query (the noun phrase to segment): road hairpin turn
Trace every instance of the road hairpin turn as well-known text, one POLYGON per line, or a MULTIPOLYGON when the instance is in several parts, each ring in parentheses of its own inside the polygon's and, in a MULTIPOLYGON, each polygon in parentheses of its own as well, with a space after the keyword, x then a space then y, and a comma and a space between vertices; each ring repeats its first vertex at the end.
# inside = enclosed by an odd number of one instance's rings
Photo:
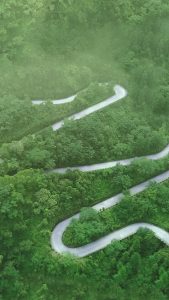
MULTIPOLYGON (((137 223, 129 225, 121 229, 115 231, 95 241, 81 247, 75 248, 71 248, 64 245, 62 240, 63 234, 66 229, 69 225, 73 219, 79 219, 79 213, 63 221, 56 226, 53 231, 51 237, 51 243, 53 250, 54 250, 60 253, 69 253, 75 255, 79 257, 84 257, 99 250, 104 248, 114 240, 121 240, 126 238, 136 233, 138 229, 142 228, 146 228, 152 231, 156 237, 162 241, 169 246, 169 233, 162 229, 152 224, 144 223, 137 223)), ((72 120, 77 120, 85 117, 93 113, 110 105, 115 102, 120 100, 126 97, 127 92, 124 88, 119 85, 114 86, 115 95, 105 100, 82 111, 74 114, 67 119, 72 120)), ((78 169, 85 172, 99 170, 112 167, 118 164, 124 165, 128 165, 132 163, 137 157, 128 159, 115 161, 103 163, 87 166, 70 167, 66 168, 60 168, 49 171, 49 172, 53 172, 64 173, 69 169, 71 170, 78 169)), ((169 171, 167 171, 142 183, 135 186, 129 189, 129 192, 133 195, 137 194, 147 189, 152 181, 158 183, 165 181, 169 178, 169 171)), ((92 206, 98 211, 109 208, 119 203, 123 198, 125 194, 121 193, 92 206)), ((169 154, 169 145, 159 153, 151 155, 144 156, 144 158, 155 160, 161 159, 169 154)), ((68 98, 59 100, 53 100, 53 104, 56 104, 56 101, 61 101, 59 104, 70 102, 75 100, 76 96, 75 95, 68 98)), ((56 131, 60 129, 64 124, 63 120, 52 125, 53 130, 56 131)), ((40 104, 44 102, 41 100, 36 100, 42 102, 38 103, 33 104, 40 104)))

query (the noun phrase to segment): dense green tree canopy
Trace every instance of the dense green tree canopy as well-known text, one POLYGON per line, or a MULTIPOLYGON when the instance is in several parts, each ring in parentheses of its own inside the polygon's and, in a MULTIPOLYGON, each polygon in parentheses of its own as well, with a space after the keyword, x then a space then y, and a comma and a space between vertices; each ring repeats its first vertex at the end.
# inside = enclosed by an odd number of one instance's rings
POLYGON ((37 300, 169 300, 169 249, 148 230, 141 230, 134 236, 119 242, 114 242, 104 249, 83 259, 56 253, 51 249, 50 240, 51 232, 56 224, 80 211, 80 220, 73 220, 63 237, 65 244, 72 246, 80 246, 127 225, 136 222, 150 222, 169 231, 169 182, 153 185, 146 191, 137 196, 131 197, 128 192, 129 188, 167 170, 169 166, 169 156, 154 162, 144 159, 136 160, 129 166, 117 166, 111 169, 88 173, 83 173, 79 171, 69 172, 63 175, 45 173, 46 170, 58 167, 92 164, 157 153, 167 145, 169 140, 169 88, 168 84, 169 80, 169 5, 168 0, 42 0, 0 0, 0 176, 0 300, 22 299, 37 300), (125 99, 79 121, 66 120, 69 116, 114 95, 114 84, 121 84, 127 89, 128 95, 125 99), (126 197, 116 206, 98 213, 90 207, 94 204, 123 191, 126 197), (77 93, 75 101, 62 105, 52 105, 50 100, 63 98, 77 93), (64 127, 56 133, 51 130, 51 124, 65 119, 64 127), (46 105, 33 106, 31 101, 35 99, 46 99, 46 105))

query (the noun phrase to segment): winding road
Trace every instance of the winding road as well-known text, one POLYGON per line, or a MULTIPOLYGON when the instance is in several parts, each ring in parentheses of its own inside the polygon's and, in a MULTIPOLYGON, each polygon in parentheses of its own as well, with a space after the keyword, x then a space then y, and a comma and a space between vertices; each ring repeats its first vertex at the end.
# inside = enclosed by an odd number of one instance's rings
MULTIPOLYGON (((62 99, 54 100, 50 101, 53 103, 51 104, 58 105, 69 103, 75 100, 75 99, 77 95, 76 94, 69 97, 62 99)), ((46 101, 44 100, 38 99, 40 100, 32 100, 32 104, 35 105, 46 104, 46 101)))
MULTIPOLYGON (((63 234, 66 229, 69 225, 73 219, 79 219, 79 213, 59 223, 54 229, 51 236, 51 243, 53 250, 59 253, 69 253, 79 257, 84 257, 97 251, 104 248, 114 240, 121 240, 126 238, 136 233, 138 229, 142 228, 146 228, 152 231, 156 237, 162 241, 169 246, 169 233, 162 229, 152 224, 144 223, 138 223, 132 224, 120 229, 84 246, 75 248, 71 248, 64 245, 62 239, 63 234)), ((115 95, 109 98, 78 113, 72 115, 67 119, 72 120, 77 120, 82 118, 108 106, 113 103, 122 99, 127 95, 127 91, 119 85, 114 86, 115 95)), ((137 157, 128 159, 115 161, 86 166, 81 166, 64 168, 60 168, 49 171, 49 172, 53 172, 64 173, 69 169, 71 170, 78 169, 85 172, 99 170, 113 167, 118 164, 124 165, 128 165, 132 163, 137 157)), ((130 195, 135 195, 147 189, 152 182, 161 183, 169 178, 169 171, 168 171, 161 174, 133 187, 129 189, 130 195)), ((109 208, 119 203, 123 199, 124 195, 122 192, 117 195, 103 201, 93 206, 94 209, 98 211, 109 208)), ((151 155, 144 156, 144 158, 155 160, 163 158, 169 154, 169 145, 167 145, 164 150, 159 153, 151 155)), ((74 101, 77 95, 74 95, 65 99, 55 100, 52 101, 53 104, 62 104, 74 101)), ((62 120, 52 125, 53 132, 59 130, 64 124, 64 120, 62 120)), ((42 100, 33 100, 32 103, 36 105, 43 104, 46 102, 42 100)))
MULTIPOLYGON (((64 245, 62 239, 63 234, 66 229, 70 224, 73 219, 79 219, 79 213, 59 223, 54 229, 51 236, 51 243, 52 247, 56 252, 61 253, 69 253, 75 255, 79 257, 84 257, 106 247, 108 245, 114 240, 121 240, 136 233, 139 228, 145 228, 149 229, 154 232, 155 236, 165 243, 165 244, 169 246, 169 233, 162 229, 152 224, 144 223, 138 223, 132 224, 107 235, 99 239, 84 246, 76 248, 71 248, 64 245)), ((147 189, 152 182, 161 183, 169 178, 169 170, 159 175, 133 187, 129 189, 130 195, 135 195, 147 189)), ((122 192, 117 195, 107 199, 93 206, 94 209, 98 211, 109 208, 119 203, 123 199, 124 195, 122 192)))
MULTIPOLYGON (((87 116, 110 105, 111 104, 116 102, 123 98, 127 95, 127 91, 122 87, 120 85, 116 85, 114 88, 115 94, 107 99, 86 109, 80 112, 76 113, 72 115, 67 118, 69 120, 78 120, 87 116)), ((62 120, 52 125, 53 132, 54 131, 56 131, 60 129, 64 124, 64 120, 62 120)))
POLYGON ((63 174, 70 170, 71 171, 75 170, 79 170, 83 172, 88 172, 106 169, 109 168, 111 168, 117 165, 121 165, 125 166, 129 165, 134 161, 137 159, 146 158, 144 159, 157 160, 163 158, 169 154, 169 144, 160 152, 155 154, 139 157, 135 157, 127 159, 121 160, 113 161, 102 163, 95 164, 91 165, 81 166, 68 167, 62 168, 56 168, 52 170, 49 171, 49 173, 58 173, 63 174))

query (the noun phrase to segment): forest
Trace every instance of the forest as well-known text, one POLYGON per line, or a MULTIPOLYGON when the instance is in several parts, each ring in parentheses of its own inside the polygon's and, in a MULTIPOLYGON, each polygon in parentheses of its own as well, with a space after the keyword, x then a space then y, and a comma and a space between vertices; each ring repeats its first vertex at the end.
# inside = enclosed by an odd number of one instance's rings
POLYGON ((82 258, 66 253, 57 253, 51 246, 51 235, 56 225, 79 212, 79 219, 73 219, 63 233, 62 242, 68 247, 72 248, 82 247, 131 224, 142 222, 153 224, 169 233, 169 179, 159 183, 152 182, 144 191, 134 195, 130 194, 129 189, 169 170, 169 151, 165 150, 169 142, 169 4, 167 0, 45 0, 1 0, 0 5, 0 180, 0 300, 145 300, 169 300, 169 247, 164 241, 157 238, 151 230, 141 227, 137 233, 121 240, 112 241, 107 247, 82 258), (70 119, 70 116, 91 107, 114 95, 114 87, 117 83, 127 91, 126 97, 79 120, 70 119), (86 166, 122 160, 136 158, 127 165, 117 164, 113 167, 90 172, 72 171, 68 167, 86 166), (91 207, 120 193, 124 194, 123 199, 114 206, 97 211, 91 207), (63 99, 75 94, 75 99, 71 102, 60 105, 53 105, 52 100, 63 99), (64 124, 59 130, 53 131, 51 125, 64 119, 64 124), (145 158, 158 153, 163 153, 156 159, 145 158), (66 167, 67 171, 61 175, 56 169, 66 167), (34 100, 43 100, 45 104, 33 105, 34 100))

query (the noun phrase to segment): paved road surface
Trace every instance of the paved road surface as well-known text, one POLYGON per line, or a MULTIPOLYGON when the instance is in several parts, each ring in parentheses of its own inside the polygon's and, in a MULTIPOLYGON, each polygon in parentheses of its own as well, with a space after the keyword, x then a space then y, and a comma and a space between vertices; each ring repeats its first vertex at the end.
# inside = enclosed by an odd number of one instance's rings
MULTIPOLYGON (((91 114, 99 110, 104 108, 117 101, 118 101, 123 98, 127 95, 127 91, 122 87, 120 85, 116 85, 114 88, 115 94, 107 99, 84 110, 80 112, 74 114, 67 118, 67 119, 72 120, 77 120, 86 117, 86 116, 91 114)), ((60 129, 64 124, 64 120, 62 120, 52 125, 53 130, 56 131, 60 129)))
MULTIPOLYGON (((64 232, 69 225, 73 219, 78 219, 80 214, 77 214, 63 221, 56 226, 53 231, 51 237, 51 243, 52 247, 56 252, 63 253, 70 253, 75 255, 79 257, 83 257, 104 248, 114 240, 121 240, 136 233, 138 229, 142 228, 146 228, 152 230, 157 238, 158 238, 168 245, 169 245, 169 233, 162 229, 152 224, 144 223, 140 223, 132 224, 107 235, 99 239, 84 246, 76 248, 70 248, 64 245, 62 241, 62 237, 64 232)), ((133 187, 129 190, 131 195, 135 195, 143 191, 148 188, 151 182, 159 183, 164 181, 169 178, 169 170, 151 179, 144 182, 133 187)), ((92 207, 98 211, 109 208, 119 203, 123 199, 124 195, 123 193, 119 193, 118 195, 114 196, 103 201, 92 207)))
POLYGON ((155 154, 142 156, 143 157, 137 157, 126 159, 101 163, 90 165, 83 166, 79 166, 60 168, 56 168, 49 171, 49 172, 54 173, 58 173, 63 174, 70 170, 72 171, 75 170, 79 170, 83 172, 88 172, 106 169, 109 168, 111 168, 119 164, 120 165, 126 166, 131 164, 134 160, 144 158, 152 160, 157 160, 163 158, 169 154, 169 144, 160 152, 155 154))
MULTIPOLYGON (((62 241, 62 237, 64 232, 69 225, 73 219, 78 219, 80 214, 76 214, 58 224, 54 229, 51 236, 51 244, 54 251, 61 253, 70 253, 79 257, 83 257, 95 252, 99 250, 104 248, 114 240, 121 240, 126 238, 136 233, 138 229, 142 228, 146 228, 154 232, 155 236, 161 240, 169 246, 169 233, 162 229, 152 224, 144 223, 140 223, 132 224, 120 229, 84 246, 76 248, 71 248, 64 245, 62 241)), ((68 120, 78 120, 111 104, 125 97, 127 94, 126 90, 117 84, 114 89, 115 91, 115 95, 103 101, 69 117, 68 120)), ((87 166, 74 167, 70 168, 64 168, 56 169, 49 172, 54 172, 65 173, 69 169, 73 170, 78 169, 82 171, 91 171, 103 169, 112 167, 118 164, 129 165, 135 158, 130 158, 130 159, 115 161, 104 163, 87 166)), ((148 188, 152 181, 159 183, 169 178, 169 170, 151 179, 144 182, 133 187, 129 190, 132 195, 138 194, 148 188)), ((93 208, 98 211, 109 208, 117 204, 121 201, 125 194, 121 193, 117 195, 107 199, 93 206, 93 208)), ((166 148, 159 153, 150 155, 144 157, 148 159, 155 160, 165 157, 169 152, 169 144, 166 148)), ((59 130, 64 124, 63 119, 62 121, 55 123, 52 127, 54 131, 59 130)))
MULTIPOLYGON (((50 101, 55 105, 58 105, 72 102, 73 101, 74 101, 77 95, 76 94, 69 97, 62 99, 54 100, 50 101)), ((32 100, 32 104, 35 105, 46 104, 46 101, 40 99, 38 100, 32 100)))

